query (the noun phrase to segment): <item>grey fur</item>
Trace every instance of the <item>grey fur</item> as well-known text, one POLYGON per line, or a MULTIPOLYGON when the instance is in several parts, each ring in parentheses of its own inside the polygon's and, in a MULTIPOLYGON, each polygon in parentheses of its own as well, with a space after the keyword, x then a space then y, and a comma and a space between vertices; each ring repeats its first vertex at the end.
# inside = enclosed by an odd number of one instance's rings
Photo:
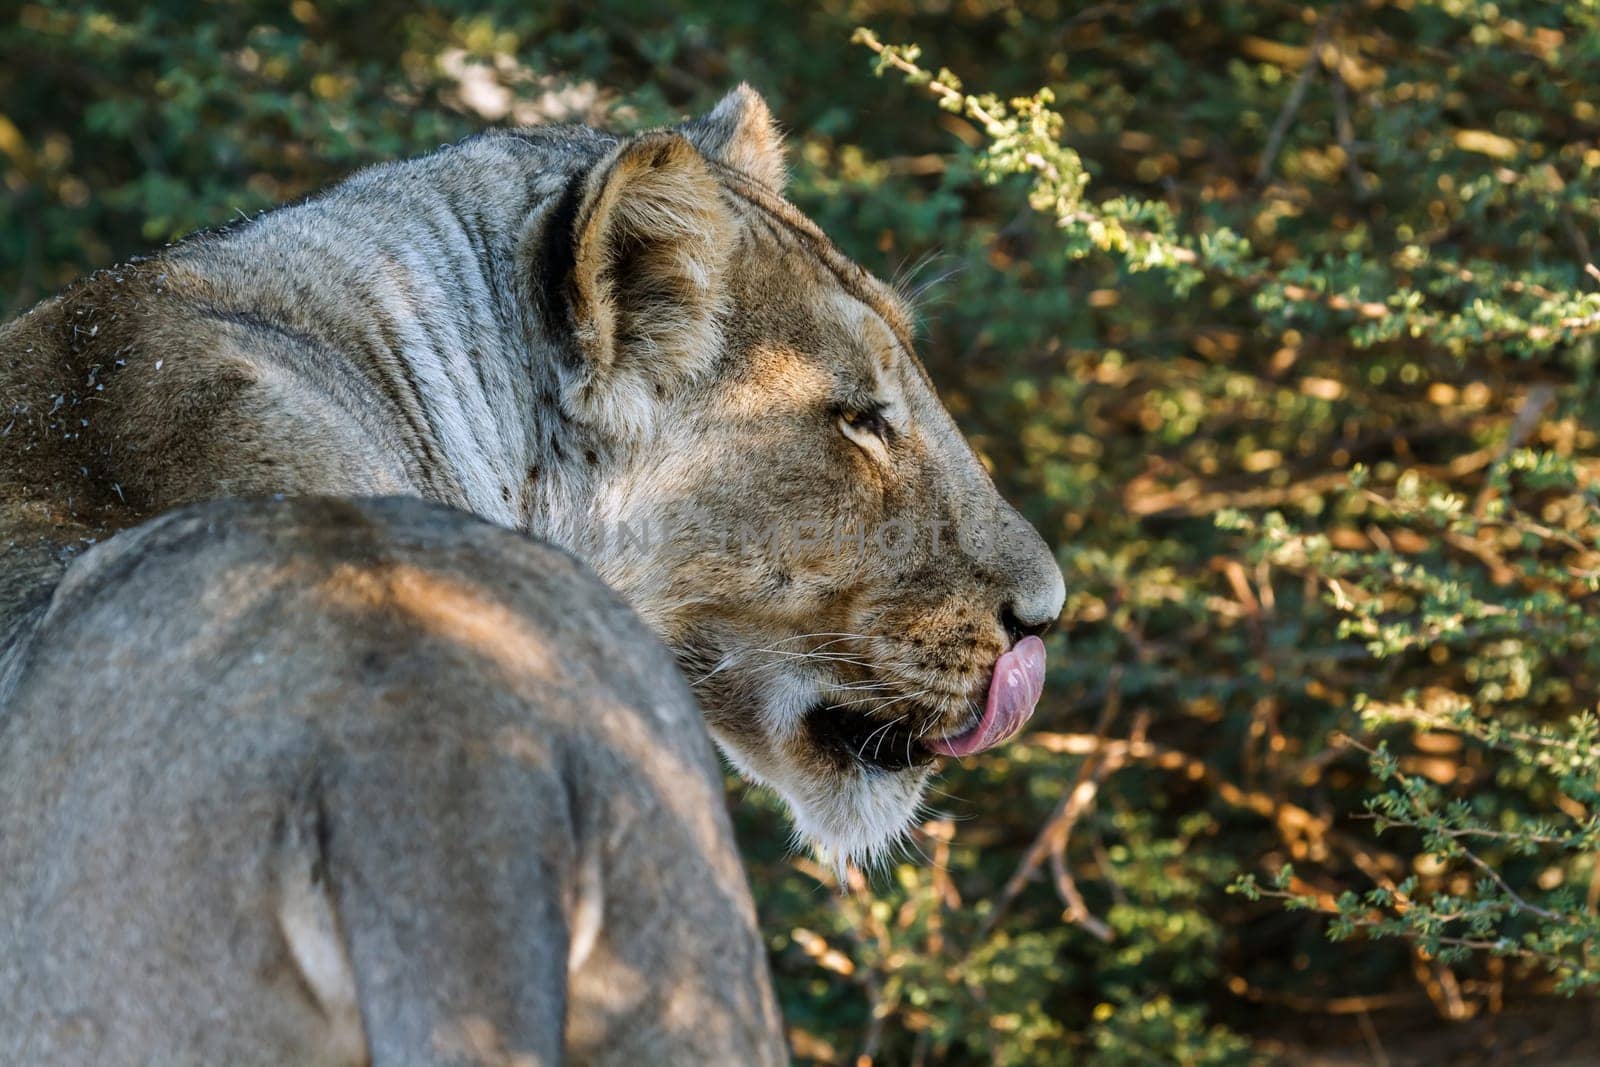
POLYGON ((89 551, 56 593, 0 727, 0 1062, 16 1064, 561 1063, 615 1063, 779 1063, 785 1057, 753 911, 722 805, 720 776, 693 701, 664 648, 611 593, 565 553, 418 500, 223 502, 182 509, 89 551), (286 906, 320 900, 332 922, 324 949, 347 952, 354 1012, 334 978, 311 982, 284 928, 286 906), (569 929, 586 893, 604 909, 593 944, 569 976, 569 929))

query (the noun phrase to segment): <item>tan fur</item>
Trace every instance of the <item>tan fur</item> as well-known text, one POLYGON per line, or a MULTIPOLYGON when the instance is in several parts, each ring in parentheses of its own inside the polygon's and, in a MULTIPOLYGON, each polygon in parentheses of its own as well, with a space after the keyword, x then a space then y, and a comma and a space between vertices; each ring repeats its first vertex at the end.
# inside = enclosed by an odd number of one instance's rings
MULTIPOLYGON (((743 86, 704 118, 626 139, 584 128, 493 132, 422 158, 365 171, 319 197, 87 279, 0 330, 0 625, 0 709, 27 674, 49 605, 60 600, 86 547, 184 504, 251 495, 414 496, 468 511, 570 549, 622 596, 674 654, 722 751, 745 773, 778 789, 794 813, 798 837, 840 859, 872 860, 891 847, 916 813, 934 761, 918 739, 956 732, 973 722, 995 660, 1023 632, 1046 626, 1061 609, 1062 577, 1043 541, 1000 497, 942 406, 912 348, 911 316, 892 291, 846 258, 783 195, 781 140, 760 97, 743 86)), ((471 644, 494 669, 532 675, 596 653, 524 639, 522 615, 456 594, 430 557, 409 571, 316 570, 326 610, 356 610, 371 597, 406 608, 422 634, 471 644)), ((581 891, 586 953, 574 990, 655 989, 656 974, 620 975, 611 928, 619 903, 581 891)), ((321 950, 333 929, 312 897, 290 908, 289 943, 329 1019, 339 1014, 341 974, 321 950)), ((439 1039, 452 1049, 500 1049, 503 1025, 456 1019, 439 1039)), ((628 767, 671 793, 672 771, 642 756, 628 767)), ((572 1031, 604 1046, 609 1017, 600 1011, 572 1031)), ((540 734, 517 728, 510 748, 536 757, 540 734)), ((639 862, 665 861, 656 842, 638 839, 639 862)), ((707 957, 705 982, 741 981, 707 957)), ((141 665, 129 664, 129 692, 152 684, 141 665)), ((286 657, 268 665, 287 679, 305 667, 286 657)))

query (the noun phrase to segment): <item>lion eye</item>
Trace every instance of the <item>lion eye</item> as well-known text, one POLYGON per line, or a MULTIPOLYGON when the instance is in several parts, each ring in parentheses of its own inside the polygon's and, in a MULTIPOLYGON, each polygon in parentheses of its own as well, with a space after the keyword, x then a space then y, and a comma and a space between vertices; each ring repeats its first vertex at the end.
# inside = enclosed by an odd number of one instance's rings
POLYGON ((880 407, 874 407, 869 409, 846 411, 839 416, 842 426, 859 434, 869 434, 886 441, 888 434, 888 426, 880 407))
POLYGON ((847 408, 838 413, 838 432, 848 438, 854 446, 883 462, 888 462, 890 438, 893 432, 887 419, 883 418, 883 405, 875 405, 868 408, 847 408))
POLYGON ((880 405, 869 408, 841 410, 837 417, 837 424, 842 435, 867 452, 884 461, 888 459, 887 444, 891 435, 891 430, 880 405))

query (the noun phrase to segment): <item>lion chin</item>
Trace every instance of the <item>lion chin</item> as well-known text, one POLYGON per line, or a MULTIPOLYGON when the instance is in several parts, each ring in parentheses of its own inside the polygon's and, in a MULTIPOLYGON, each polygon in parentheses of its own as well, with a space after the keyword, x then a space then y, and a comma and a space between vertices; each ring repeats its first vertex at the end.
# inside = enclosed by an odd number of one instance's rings
POLYGON ((748 779, 772 789, 783 801, 791 818, 793 846, 843 874, 848 865, 870 870, 881 866, 895 856, 922 809, 923 797, 937 757, 908 730, 827 702, 813 679, 781 675, 767 679, 754 720, 764 725, 758 732, 718 730, 712 715, 712 735, 729 762, 748 779))
POLYGON ((786 804, 792 824, 794 847, 833 867, 842 878, 848 865, 867 870, 879 868, 894 856, 923 808, 923 796, 933 770, 931 760, 893 770, 859 762, 844 766, 819 767, 816 758, 769 762, 755 757, 719 739, 719 748, 742 775, 774 790, 786 804))

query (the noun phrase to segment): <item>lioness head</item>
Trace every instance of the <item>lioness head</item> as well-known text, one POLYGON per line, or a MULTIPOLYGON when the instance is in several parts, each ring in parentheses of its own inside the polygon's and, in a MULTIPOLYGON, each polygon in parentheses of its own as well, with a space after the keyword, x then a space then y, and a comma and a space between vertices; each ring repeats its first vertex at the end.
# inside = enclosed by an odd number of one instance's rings
POLYGON ((782 196, 784 168, 778 134, 762 99, 742 86, 709 114, 678 128, 621 140, 584 177, 567 203, 529 243, 566 257, 560 296, 575 338, 560 401, 573 423, 587 428, 593 472, 554 535, 577 548, 667 639, 701 699, 716 740, 739 769, 782 793, 804 838, 844 859, 870 859, 898 837, 913 818, 935 759, 980 751, 1016 733, 1040 696, 1044 667, 1039 633, 1056 619, 1065 597, 1060 570, 1040 536, 1001 498, 941 403, 913 350, 908 312, 892 290, 846 258, 782 196))

